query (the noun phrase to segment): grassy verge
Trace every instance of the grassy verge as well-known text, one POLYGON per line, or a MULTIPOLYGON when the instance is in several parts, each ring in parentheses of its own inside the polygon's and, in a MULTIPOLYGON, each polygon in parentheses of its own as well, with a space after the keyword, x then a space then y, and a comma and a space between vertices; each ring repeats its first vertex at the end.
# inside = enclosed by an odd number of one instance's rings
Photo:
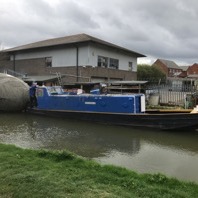
POLYGON ((181 182, 175 179, 171 179, 159 174, 152 175, 148 174, 139 174, 122 168, 111 166, 104 166, 92 161, 82 159, 66 151, 56 152, 37 150, 22 149, 11 145, 0 144, 0 197, 14 197, 18 198, 29 197, 72 197, 81 198, 98 197, 102 198, 111 197, 161 197, 171 197, 175 198, 184 197, 190 197, 195 198, 198 194, 198 185, 191 183, 181 182))

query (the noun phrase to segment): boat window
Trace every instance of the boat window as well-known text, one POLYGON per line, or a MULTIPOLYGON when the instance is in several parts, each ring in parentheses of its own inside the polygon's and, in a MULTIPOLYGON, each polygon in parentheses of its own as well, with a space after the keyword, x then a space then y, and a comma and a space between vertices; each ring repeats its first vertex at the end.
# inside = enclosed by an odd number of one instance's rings
POLYGON ((57 86, 51 86, 53 87, 48 87, 48 92, 53 95, 58 94, 63 94, 63 91, 61 87, 57 86))

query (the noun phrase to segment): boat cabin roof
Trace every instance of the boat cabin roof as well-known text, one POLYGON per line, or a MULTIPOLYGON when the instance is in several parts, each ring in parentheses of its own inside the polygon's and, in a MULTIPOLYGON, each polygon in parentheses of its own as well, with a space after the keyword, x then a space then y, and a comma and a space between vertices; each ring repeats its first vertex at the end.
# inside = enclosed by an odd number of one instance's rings
POLYGON ((142 85, 147 83, 149 81, 110 81, 106 84, 119 85, 142 85))
POLYGON ((102 82, 79 82, 67 83, 67 85, 89 85, 104 84, 120 84, 124 85, 122 84, 134 85, 141 84, 139 85, 144 84, 145 84, 149 81, 109 81, 105 82, 101 81, 102 82))
POLYGON ((106 87, 108 93, 128 93, 126 92, 135 93, 141 93, 142 91, 142 86, 146 84, 149 81, 110 81, 106 82, 79 82, 69 83, 66 85, 64 85, 64 88, 67 89, 80 88, 82 89, 87 93, 91 92, 89 91, 96 88, 102 89, 102 87, 106 87))

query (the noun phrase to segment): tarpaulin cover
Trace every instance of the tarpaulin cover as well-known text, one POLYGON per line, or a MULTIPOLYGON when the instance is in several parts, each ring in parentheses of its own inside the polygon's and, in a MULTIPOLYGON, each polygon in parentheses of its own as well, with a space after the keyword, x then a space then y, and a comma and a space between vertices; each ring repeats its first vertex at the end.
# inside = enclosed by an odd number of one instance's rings
POLYGON ((0 110, 7 111, 12 111, 23 110, 26 106, 29 101, 29 86, 23 81, 17 78, 7 74, 0 73, 0 110))

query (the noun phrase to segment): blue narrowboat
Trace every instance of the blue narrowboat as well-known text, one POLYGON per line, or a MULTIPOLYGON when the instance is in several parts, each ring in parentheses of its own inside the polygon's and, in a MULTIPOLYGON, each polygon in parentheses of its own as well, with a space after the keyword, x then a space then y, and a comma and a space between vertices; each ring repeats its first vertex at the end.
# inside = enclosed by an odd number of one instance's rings
POLYGON ((91 91, 91 94, 83 94, 81 90, 79 89, 74 92, 70 91, 65 93, 61 87, 57 86, 58 87, 41 87, 37 88, 37 97, 38 109, 49 110, 58 110, 58 111, 62 110, 68 111, 91 112, 115 113, 145 113, 145 105, 141 104, 146 100, 144 94, 122 95, 124 94, 100 94, 98 90, 91 91))
POLYGON ((64 117, 70 119, 76 119, 89 121, 98 122, 105 124, 122 125, 127 126, 159 129, 166 130, 193 130, 198 128, 198 113, 152 113, 150 114, 145 112, 145 95, 140 93, 132 94, 101 94, 99 90, 94 90, 89 93, 83 93, 83 90, 79 89, 74 91, 73 90, 69 90, 64 91, 60 86, 50 87, 43 86, 37 88, 36 94, 37 100, 37 107, 30 108, 30 112, 44 115, 53 116, 57 116, 64 117))

